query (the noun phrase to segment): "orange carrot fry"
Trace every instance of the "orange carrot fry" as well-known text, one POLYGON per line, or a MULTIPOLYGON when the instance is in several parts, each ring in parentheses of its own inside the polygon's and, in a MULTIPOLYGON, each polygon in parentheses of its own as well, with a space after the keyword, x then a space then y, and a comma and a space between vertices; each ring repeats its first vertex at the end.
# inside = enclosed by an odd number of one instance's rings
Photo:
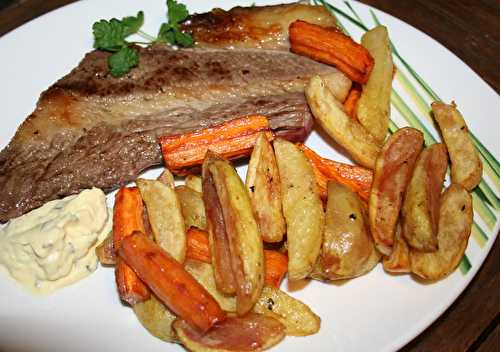
POLYGON ((201 165, 209 149, 219 155, 227 159, 233 159, 250 155, 258 134, 261 131, 265 132, 269 140, 273 140, 273 134, 270 128, 267 118, 264 116, 255 115, 232 120, 216 126, 208 128, 196 132, 160 137, 160 143, 165 164, 173 173, 186 173, 186 169, 195 166, 201 165))
POLYGON ((290 24, 289 29, 289 35, 291 46, 291 51, 297 54, 309 57, 313 59, 330 65, 334 65, 352 80, 362 84, 366 83, 373 67, 374 61, 368 50, 361 45, 355 42, 349 37, 338 31, 305 22, 305 21, 298 20, 290 24))
POLYGON ((297 144, 311 162, 316 175, 318 184, 320 188, 323 186, 326 194, 326 184, 328 180, 333 180, 349 187, 359 195, 363 200, 368 201, 371 189, 373 174, 371 170, 362 167, 329 160, 320 156, 302 143, 297 144), (319 178, 316 173, 320 174, 319 178))
POLYGON ((288 267, 288 257, 284 254, 277 251, 269 250, 264 250, 265 262, 265 285, 277 288, 279 287, 287 271, 288 267))
POLYGON ((164 304, 178 316, 186 321, 193 327, 202 332, 206 332, 215 324, 224 320, 226 315, 217 302, 203 286, 184 269, 183 265, 174 259, 156 243, 138 231, 122 240, 122 244, 118 251, 119 255, 136 273, 148 286, 164 304))
POLYGON ((208 237, 208 233, 205 231, 192 227, 186 232, 187 241, 187 245, 186 258, 201 261, 207 263, 211 263, 211 256, 208 237))
MULTIPOLYGON (((116 195, 113 218, 113 246, 116 252, 120 247, 123 240, 134 232, 138 231, 145 233, 143 218, 143 204, 141 196, 137 188, 121 188, 116 195)), ((150 298, 150 293, 148 288, 128 265, 117 258, 115 270, 115 277, 119 293, 121 299, 131 305, 144 301, 150 298)))
POLYGON ((350 117, 355 118, 356 110, 357 103, 361 95, 362 90, 360 85, 356 84, 351 88, 351 89, 343 105, 344 105, 344 109, 345 111, 350 117))

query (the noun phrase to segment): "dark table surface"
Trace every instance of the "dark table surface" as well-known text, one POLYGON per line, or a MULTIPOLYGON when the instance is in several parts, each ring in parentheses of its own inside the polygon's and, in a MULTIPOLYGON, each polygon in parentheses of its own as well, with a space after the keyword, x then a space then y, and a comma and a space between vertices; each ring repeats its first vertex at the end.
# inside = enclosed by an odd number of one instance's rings
MULTIPOLYGON (((496 0, 370 0, 361 1, 399 18, 431 36, 452 51, 466 63, 498 92, 500 92, 500 3, 496 0)), ((468 287, 447 311, 428 328, 405 347, 402 351, 500 351, 500 246, 497 240, 481 269, 468 287)), ((31 19, 58 7, 72 2, 75 0, 0 0, 0 36, 31 19)))

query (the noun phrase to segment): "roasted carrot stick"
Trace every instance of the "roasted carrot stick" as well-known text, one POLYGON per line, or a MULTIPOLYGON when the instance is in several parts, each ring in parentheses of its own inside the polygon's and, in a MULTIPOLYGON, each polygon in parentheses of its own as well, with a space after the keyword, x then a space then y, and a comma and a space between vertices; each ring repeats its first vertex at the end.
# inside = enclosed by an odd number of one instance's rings
POLYGON ((160 137, 160 143, 165 164, 172 172, 180 174, 187 173, 187 169, 194 166, 202 164, 208 149, 227 159, 232 159, 244 156, 250 155, 258 134, 261 131, 265 132, 270 141, 273 137, 267 118, 263 116, 255 115, 232 120, 219 125, 191 133, 160 137))
MULTIPOLYGON (((264 250, 265 262, 265 285, 279 288, 280 285, 287 271, 288 264, 288 260, 287 256, 277 251, 269 250, 264 250)), ((211 256, 208 237, 208 232, 194 228, 190 228, 187 232, 187 247, 186 258, 201 261, 207 263, 211 263, 211 256)))
POLYGON ((287 271, 288 267, 288 257, 284 254, 277 251, 271 250, 264 250, 265 262, 265 285, 277 288, 279 288, 282 281, 287 271))
MULTIPOLYGON (((119 249, 124 239, 136 231, 145 233, 143 218, 143 204, 139 189, 135 188, 121 188, 116 195, 113 218, 113 246, 116 252, 119 249)), ((147 287, 127 264, 117 258, 115 270, 115 277, 119 293, 121 299, 131 305, 144 301, 150 298, 150 293, 147 287)))
POLYGON ((313 166, 318 184, 322 192, 322 196, 326 194, 326 185, 328 180, 334 180, 349 187, 359 195, 363 200, 368 201, 371 189, 373 174, 371 170, 362 167, 334 161, 322 157, 301 143, 297 143, 298 147, 301 149, 311 162, 313 166))
POLYGON ((291 51, 297 54, 309 57, 313 59, 327 64, 334 65, 352 80, 362 84, 366 83, 373 67, 374 61, 368 50, 344 34, 336 30, 305 22, 305 21, 298 20, 290 24, 289 29, 289 35, 291 46, 291 51))
POLYGON ((136 273, 142 279, 161 301, 177 315, 202 332, 206 332, 215 324, 224 320, 226 315, 217 302, 202 285, 197 282, 184 268, 181 264, 174 259, 156 243, 138 231, 122 240, 122 244, 118 251, 119 255, 136 273))
POLYGON ((349 93, 343 105, 344 105, 344 109, 345 111, 350 117, 355 118, 356 110, 357 103, 361 95, 362 89, 360 85, 355 83, 349 92, 349 93))

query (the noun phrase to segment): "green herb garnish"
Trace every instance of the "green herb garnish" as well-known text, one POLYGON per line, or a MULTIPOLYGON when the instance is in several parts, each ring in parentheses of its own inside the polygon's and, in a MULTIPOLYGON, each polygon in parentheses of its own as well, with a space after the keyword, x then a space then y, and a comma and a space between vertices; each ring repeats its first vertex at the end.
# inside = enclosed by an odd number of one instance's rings
POLYGON ((99 50, 107 51, 112 53, 108 59, 108 65, 110 72, 113 77, 119 77, 129 72, 131 68, 137 66, 139 61, 139 56, 137 50, 132 45, 137 44, 167 43, 184 47, 188 47, 193 45, 193 38, 189 34, 181 32, 179 24, 187 18, 189 14, 185 5, 177 3, 177 0, 166 0, 168 12, 167 17, 168 21, 162 24, 156 38, 144 33, 140 29, 144 22, 144 13, 140 10, 136 16, 131 16, 125 17, 120 20, 113 18, 110 20, 101 20, 93 24, 94 47, 99 50), (127 41, 127 37, 133 34, 138 34, 145 38, 148 42, 139 42, 127 41))

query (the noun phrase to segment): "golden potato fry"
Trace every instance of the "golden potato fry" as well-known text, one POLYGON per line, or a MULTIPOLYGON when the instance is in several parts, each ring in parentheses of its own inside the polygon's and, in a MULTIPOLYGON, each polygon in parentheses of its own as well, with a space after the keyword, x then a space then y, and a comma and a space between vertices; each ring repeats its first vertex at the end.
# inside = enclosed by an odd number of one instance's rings
POLYGON ((216 325, 210 330, 204 334, 193 328, 186 321, 178 319, 174 322, 173 326, 181 342, 189 351, 198 352, 226 352, 249 351, 261 351, 269 348, 280 342, 285 337, 285 327, 277 320, 271 317, 255 313, 250 313, 242 317, 229 315, 222 323, 216 325))
POLYGON ((402 233, 402 227, 398 222, 396 230, 393 249, 392 253, 388 256, 384 257, 383 262, 383 266, 385 271, 393 273, 407 273, 411 272, 409 252, 409 248, 406 242, 402 233))
POLYGON ((205 231, 207 226, 206 221, 206 216, 205 209, 203 201, 202 194, 186 186, 178 186, 174 188, 176 192, 181 205, 182 212, 186 229, 188 229, 191 227, 196 227, 205 231))
POLYGON ((279 174, 273 149, 265 134, 261 132, 257 138, 249 163, 245 183, 248 190, 254 214, 260 229, 263 240, 267 242, 280 242, 283 238, 286 228, 285 221, 283 217, 279 174))
POLYGON ((285 326, 287 335, 294 336, 305 336, 314 334, 319 331, 321 323, 321 319, 304 303, 290 296, 284 292, 276 288, 266 286, 263 290, 261 296, 253 308, 254 312, 273 317, 281 322, 285 326))
POLYGON ((159 181, 165 185, 171 188, 174 188, 175 186, 175 180, 173 174, 167 169, 165 169, 160 175, 157 179, 159 181))
POLYGON ((166 342, 177 342, 178 340, 175 332, 172 327, 173 322, 178 318, 161 302, 152 294, 151 298, 143 302, 137 303, 133 305, 133 310, 142 325, 154 336, 166 342))
POLYGON ((463 186, 458 184, 453 184, 442 194, 440 209, 438 231, 438 251, 429 253, 421 252, 414 249, 410 250, 411 271, 418 276, 426 280, 438 280, 443 278, 455 270, 459 263, 466 249, 472 226, 473 216, 472 200, 471 196, 463 186))
POLYGON ((319 76, 324 80, 325 84, 337 101, 342 102, 346 99, 352 86, 352 82, 345 74, 340 71, 336 71, 330 74, 323 75, 319 76))
POLYGON ((319 76, 315 76, 310 81, 305 91, 308 102, 315 118, 326 132, 339 144, 347 150, 354 160, 363 166, 374 169, 376 159, 380 151, 380 147, 377 142, 360 123, 346 114, 339 102, 337 102, 327 87, 325 83, 319 76))
POLYGON ((422 151, 417 159, 412 176, 407 188, 402 209, 403 231, 404 237, 406 241, 411 247, 420 251, 429 252, 437 250, 437 237, 439 213, 440 196, 448 164, 447 152, 444 144, 434 144, 422 151))
POLYGON ((369 202, 369 219, 371 232, 378 250, 383 254, 387 256, 391 254, 396 224, 398 219, 405 191, 411 176, 416 159, 422 148, 424 140, 421 132, 413 128, 406 127, 399 130, 390 137, 386 142, 377 159, 369 202))
POLYGON ((390 114, 390 99, 392 88, 392 81, 394 68, 388 33, 386 27, 380 25, 364 33, 361 39, 361 43, 370 53, 374 60, 374 66, 367 83, 363 87, 361 95, 357 105, 356 115, 360 123, 375 139, 378 143, 382 144, 386 137, 388 130, 390 114))
POLYGON ((468 128, 463 117, 457 109, 454 102, 450 105, 440 102, 435 102, 431 104, 434 117, 438 124, 449 154, 451 162, 451 176, 452 182, 460 184, 470 191, 476 187, 481 180, 483 167, 479 155, 470 138, 468 128))
POLYGON ((184 221, 182 214, 181 205, 174 189, 156 180, 137 179, 136 182, 147 209, 149 218, 155 241, 175 259, 181 263, 184 261, 186 249, 186 237, 184 221))
POLYGON ((283 210, 287 226, 288 260, 288 274, 289 280, 297 280, 307 277, 313 268, 320 251, 324 222, 324 211, 318 188, 312 167, 308 159, 296 145, 288 141, 279 138, 274 141, 274 146, 279 172, 281 184, 281 191, 283 202, 283 210))
POLYGON ((329 280, 352 278, 362 275, 370 271, 380 261, 380 255, 375 248, 369 229, 366 212, 358 196, 349 188, 339 183, 328 182, 328 196, 325 227, 321 252, 312 277, 329 280))
MULTIPOLYGON (((205 206, 207 213, 208 227, 212 253, 212 262, 216 266, 221 264, 222 260, 217 257, 224 256, 229 257, 229 266, 225 263, 223 270, 232 270, 234 281, 237 300, 237 314, 241 316, 250 311, 257 300, 260 296, 264 282, 264 258, 262 238, 257 224, 254 218, 249 195, 235 170, 228 161, 208 155, 203 167, 203 192, 205 206), (214 232, 220 229, 220 233, 214 232), (222 246, 218 246, 222 242, 222 246)), ((220 268, 215 270, 221 272, 220 268)))
POLYGON ((236 312, 236 300, 234 296, 225 295, 218 290, 217 291, 216 284, 214 278, 214 273, 212 265, 207 263, 202 262, 193 260, 187 260, 184 264, 185 269, 208 291, 219 304, 224 311, 232 312, 236 312))
POLYGON ((202 193, 202 180, 200 176, 192 175, 188 175, 185 180, 185 186, 190 188, 200 193, 202 193))

